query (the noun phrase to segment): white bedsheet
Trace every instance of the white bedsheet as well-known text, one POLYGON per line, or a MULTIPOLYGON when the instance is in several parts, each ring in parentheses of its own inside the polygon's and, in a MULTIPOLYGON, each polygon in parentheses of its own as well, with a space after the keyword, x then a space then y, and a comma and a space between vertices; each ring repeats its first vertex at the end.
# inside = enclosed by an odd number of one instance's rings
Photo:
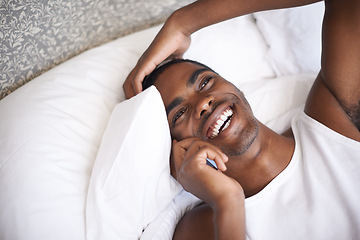
MULTIPOLYGON (((117 40, 86 52, 43 74, 0 101, 0 239, 85 239, 88 230, 97 235, 95 228, 87 229, 85 212, 87 205, 88 188, 93 166, 108 122, 115 105, 125 99, 122 89, 122 84, 127 75, 160 28, 157 26, 117 40)), ((203 61, 243 90, 259 119, 279 132, 286 128, 293 113, 302 107, 305 97, 314 78, 314 74, 288 76, 276 78, 273 69, 266 59, 269 47, 251 15, 208 28, 194 35, 193 42, 186 56, 195 60, 203 61)), ((145 230, 142 239, 170 238, 177 222, 183 213, 198 203, 197 199, 184 192, 175 198, 145 230)), ((137 211, 129 206, 129 213, 137 211)), ((129 184, 133 183, 134 179, 129 179, 129 184)))

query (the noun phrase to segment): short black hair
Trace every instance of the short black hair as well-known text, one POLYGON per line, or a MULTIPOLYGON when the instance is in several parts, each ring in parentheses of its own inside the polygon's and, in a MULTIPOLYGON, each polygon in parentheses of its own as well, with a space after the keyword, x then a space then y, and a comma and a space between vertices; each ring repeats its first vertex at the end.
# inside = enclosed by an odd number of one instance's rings
POLYGON ((183 62, 187 62, 191 63, 196 64, 209 70, 217 74, 216 72, 206 65, 196 61, 188 59, 174 59, 156 67, 150 74, 145 77, 142 83, 142 87, 144 91, 146 89, 148 88, 154 84, 160 74, 167 68, 172 65, 183 62))

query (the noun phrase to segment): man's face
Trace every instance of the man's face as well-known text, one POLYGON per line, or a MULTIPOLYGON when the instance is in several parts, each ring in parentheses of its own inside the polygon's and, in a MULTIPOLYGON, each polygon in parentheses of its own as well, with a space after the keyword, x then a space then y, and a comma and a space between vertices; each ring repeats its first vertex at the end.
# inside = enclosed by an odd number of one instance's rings
POLYGON ((258 133, 258 124, 252 113, 251 109, 243 95, 235 86, 221 77, 209 70, 196 64, 187 62, 182 62, 171 65, 160 74, 154 85, 155 85, 161 94, 166 108, 171 134, 173 138, 179 141, 191 137, 197 137, 203 140, 211 143, 220 148, 223 152, 229 156, 239 155, 243 153, 248 149, 255 139, 258 133))

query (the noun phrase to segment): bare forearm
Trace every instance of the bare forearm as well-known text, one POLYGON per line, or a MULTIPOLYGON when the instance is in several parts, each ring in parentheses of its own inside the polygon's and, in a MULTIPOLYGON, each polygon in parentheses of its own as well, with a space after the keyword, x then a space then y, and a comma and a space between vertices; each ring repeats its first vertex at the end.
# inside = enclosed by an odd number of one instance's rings
POLYGON ((210 25, 236 17, 260 11, 283 8, 294 7, 309 4, 320 1, 321 0, 249 0, 199 0, 176 11, 171 17, 174 21, 180 23, 184 31, 189 35, 202 28, 210 25))
POLYGON ((222 206, 217 206, 218 208, 214 210, 215 239, 234 239, 236 240, 241 239, 245 239, 245 215, 244 202, 245 198, 243 192, 239 192, 233 196, 233 197, 222 202, 222 206))

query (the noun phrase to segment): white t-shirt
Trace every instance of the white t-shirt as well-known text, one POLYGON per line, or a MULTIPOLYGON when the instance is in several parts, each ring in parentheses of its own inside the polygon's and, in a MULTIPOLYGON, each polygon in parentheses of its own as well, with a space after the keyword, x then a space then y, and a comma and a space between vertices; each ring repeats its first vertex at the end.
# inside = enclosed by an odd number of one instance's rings
POLYGON ((294 154, 288 166, 259 193, 245 200, 246 212, 246 227, 248 239, 259 239, 263 240, 274 239, 292 239, 312 239, 317 240, 328 239, 360 239, 360 143, 345 137, 335 132, 311 118, 302 112, 293 119, 292 128, 296 143, 294 154))

